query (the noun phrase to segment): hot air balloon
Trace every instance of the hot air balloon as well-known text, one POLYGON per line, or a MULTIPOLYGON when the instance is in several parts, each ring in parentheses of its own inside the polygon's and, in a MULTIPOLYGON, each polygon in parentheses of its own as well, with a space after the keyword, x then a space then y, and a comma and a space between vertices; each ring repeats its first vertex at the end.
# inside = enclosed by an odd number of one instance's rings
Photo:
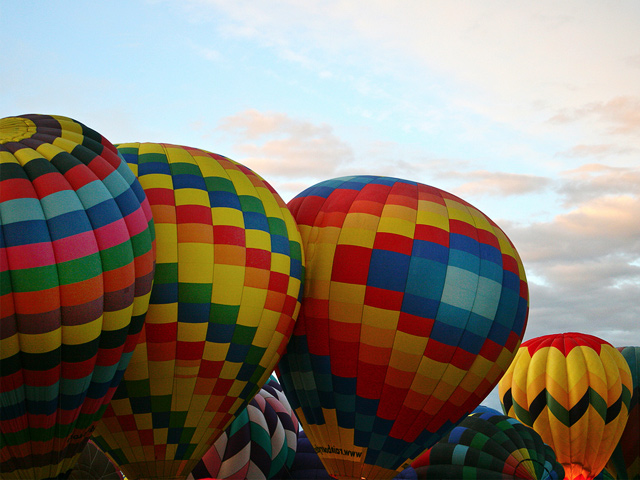
POLYGON ((639 402, 640 398, 640 347, 636 346, 618 347, 617 349, 627 362, 630 368, 632 377, 633 388, 631 401, 629 409, 629 417, 624 431, 607 464, 606 469, 615 473, 617 479, 640 480, 640 406, 639 402))
POLYGON ((107 455, 98 448, 93 441, 89 440, 68 478, 70 480, 122 480, 123 476, 117 467, 107 456, 107 455))
POLYGON ((4 479, 22 478, 31 480, 64 476, 73 467, 122 377, 138 337, 149 301, 154 269, 154 233, 150 207, 140 185, 113 145, 97 132, 78 122, 62 116, 24 115, 0 119, 0 333, 0 423, 1 427, 0 476, 4 479))
POLYGON ((557 461, 553 451, 534 430, 516 420, 490 408, 483 407, 475 410, 463 420, 432 447, 414 460, 411 466, 415 469, 418 479, 436 478, 441 480, 480 479, 495 479, 560 480, 564 479, 564 469, 557 461))
POLYGON ((564 466, 567 480, 590 480, 603 470, 625 427, 631 398, 632 382, 629 367, 622 354, 607 342, 595 336, 572 332, 544 336, 531 339, 523 343, 510 367, 499 383, 499 393, 504 412, 534 429, 555 452, 558 460, 564 466))
POLYGON ((429 447, 483 400, 506 370, 521 341, 528 315, 528 291, 523 267, 515 249, 502 230, 478 210, 460 198, 433 187, 396 178, 372 176, 354 176, 325 181, 307 189, 288 203, 302 234, 307 267, 301 313, 286 352, 278 366, 280 381, 305 431, 330 474, 337 478, 392 478, 414 457, 429 447))
POLYGON ((224 433, 216 441, 194 468, 188 478, 203 479, 213 478, 220 479, 265 479, 288 478, 285 474, 292 465, 296 453, 298 433, 298 422, 276 378, 272 376, 270 380, 249 403, 245 410, 238 415, 224 433))
POLYGON ((294 220, 282 199, 263 179, 247 168, 225 157, 190 147, 151 143, 118 144, 118 150, 137 176, 150 202, 156 230, 157 262, 149 309, 139 343, 122 382, 94 434, 95 442, 115 460, 128 479, 149 478, 185 478, 208 449, 269 378, 289 339, 300 307, 301 283, 304 269, 300 237, 294 220))

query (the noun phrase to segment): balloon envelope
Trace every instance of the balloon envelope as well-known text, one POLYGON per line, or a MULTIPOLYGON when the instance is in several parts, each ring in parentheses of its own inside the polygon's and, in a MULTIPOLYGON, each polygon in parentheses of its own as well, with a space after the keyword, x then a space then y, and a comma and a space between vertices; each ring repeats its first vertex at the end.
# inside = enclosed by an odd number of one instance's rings
POLYGON ((137 340, 148 304, 154 269, 154 232, 150 208, 142 188, 113 145, 98 133, 82 124, 66 117, 41 115, 25 115, 0 119, 0 312, 0 412, 1 434, 0 469, 2 478, 55 478, 70 470, 86 444, 96 421, 101 417, 123 374, 137 340))
POLYGON ((281 383, 305 431, 330 474, 338 478, 393 478, 403 467, 403 463, 422 452, 483 400, 506 370, 522 339, 528 312, 528 291, 523 267, 515 249, 502 230, 479 211, 461 199, 436 188, 414 182, 387 177, 357 176, 324 181, 306 190, 288 202, 301 231, 307 264, 302 310, 286 353, 278 366, 281 383))
POLYGON ((194 468, 188 478, 203 479, 210 478, 225 479, 238 478, 263 479, 288 478, 286 473, 292 465, 296 452, 298 436, 298 422, 276 378, 272 376, 270 380, 249 403, 245 410, 238 415, 227 429, 216 441, 194 468))
POLYGON ((299 298, 304 266, 298 230, 291 214, 282 200, 264 180, 247 168, 222 156, 189 147, 151 143, 119 144, 118 149, 138 178, 150 202, 157 234, 157 265, 148 313, 138 346, 121 384, 94 435, 97 444, 114 459, 128 478, 185 478, 234 417, 268 380, 288 341, 300 306, 299 298))
POLYGON ((555 450, 558 461, 564 466, 566 479, 590 480, 603 470, 625 427, 631 399, 632 383, 630 369, 622 354, 604 340, 591 335, 572 332, 544 336, 531 339, 523 343, 508 371, 499 383, 499 394, 504 412, 531 427, 555 450))
POLYGON ((433 446, 414 460, 411 466, 415 469, 418 479, 436 478, 441 480, 482 479, 564 480, 564 469, 557 461, 553 451, 534 430, 513 419, 487 407, 481 407, 470 414, 433 446))
POLYGON ((617 350, 621 352, 628 364, 632 373, 633 391, 629 411, 629 417, 622 435, 607 464, 606 469, 615 473, 617 479, 640 480, 640 360, 640 347, 636 346, 618 347, 617 350))

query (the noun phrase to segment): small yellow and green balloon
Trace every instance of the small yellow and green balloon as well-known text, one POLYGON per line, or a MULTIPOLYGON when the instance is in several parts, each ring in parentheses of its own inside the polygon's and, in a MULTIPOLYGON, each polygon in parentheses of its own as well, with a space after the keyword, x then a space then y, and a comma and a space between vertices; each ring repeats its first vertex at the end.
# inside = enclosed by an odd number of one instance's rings
POLYGON ((567 480, 591 480, 604 469, 625 429, 630 410, 633 388, 633 382, 629 365, 621 353, 606 341, 592 335, 571 332, 533 338, 523 343, 508 370, 499 383, 499 393, 504 412, 534 429, 555 452, 558 460, 564 467, 567 480))

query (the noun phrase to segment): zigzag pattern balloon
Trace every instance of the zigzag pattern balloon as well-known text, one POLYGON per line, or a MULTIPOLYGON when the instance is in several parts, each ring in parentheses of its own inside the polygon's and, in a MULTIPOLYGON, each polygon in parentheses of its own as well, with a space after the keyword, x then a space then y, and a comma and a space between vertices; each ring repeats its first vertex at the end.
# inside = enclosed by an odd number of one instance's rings
POLYGON ((294 461, 298 439, 298 422, 276 378, 272 376, 269 381, 249 403, 201 459, 188 477, 189 480, 214 478, 219 479, 236 479, 245 478, 255 480, 266 479, 289 478, 288 472, 294 461))
POLYGON ((523 343, 504 377, 499 381, 499 395, 505 413, 532 427, 555 452, 558 460, 564 467, 567 480, 591 480, 603 470, 626 425, 633 386, 630 369, 622 354, 607 342, 594 336, 574 332, 537 337, 523 343))

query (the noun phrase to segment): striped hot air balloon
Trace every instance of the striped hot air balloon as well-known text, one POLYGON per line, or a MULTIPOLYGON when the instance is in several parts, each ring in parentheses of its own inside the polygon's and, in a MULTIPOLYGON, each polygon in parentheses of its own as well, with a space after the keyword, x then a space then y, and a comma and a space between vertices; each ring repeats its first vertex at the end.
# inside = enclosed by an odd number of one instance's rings
POLYGON ((115 460, 128 478, 185 478, 208 449, 269 378, 289 339, 299 310, 304 265, 300 237, 294 219, 281 198, 263 179, 249 169, 225 157, 190 147, 151 143, 118 144, 118 150, 138 177, 151 205, 157 237, 157 265, 149 308, 141 338, 122 382, 94 435, 95 442, 115 460))
POLYGON ((72 468, 114 393, 128 363, 140 332, 149 301, 154 269, 154 233, 150 207, 140 185, 113 145, 98 133, 77 121, 62 116, 24 115, 0 120, 0 322, 0 424, 1 428, 0 475, 2 479, 22 478, 31 480, 63 476, 72 468))
POLYGON ((524 342, 507 372, 499 383, 499 395, 505 413, 532 427, 555 452, 558 460, 564 466, 567 480, 591 480, 603 470, 626 425, 633 387, 630 369, 622 354, 607 342, 593 335, 571 332, 538 337, 524 342))
POLYGON ((528 314, 528 290, 523 266, 515 249, 502 230, 466 201, 434 187, 390 177, 358 176, 327 180, 307 189, 289 202, 302 234, 307 266, 301 313, 286 353, 278 366, 281 383, 305 431, 330 474, 337 478, 393 478, 407 461, 428 448, 483 400, 506 370, 522 339, 528 314))

